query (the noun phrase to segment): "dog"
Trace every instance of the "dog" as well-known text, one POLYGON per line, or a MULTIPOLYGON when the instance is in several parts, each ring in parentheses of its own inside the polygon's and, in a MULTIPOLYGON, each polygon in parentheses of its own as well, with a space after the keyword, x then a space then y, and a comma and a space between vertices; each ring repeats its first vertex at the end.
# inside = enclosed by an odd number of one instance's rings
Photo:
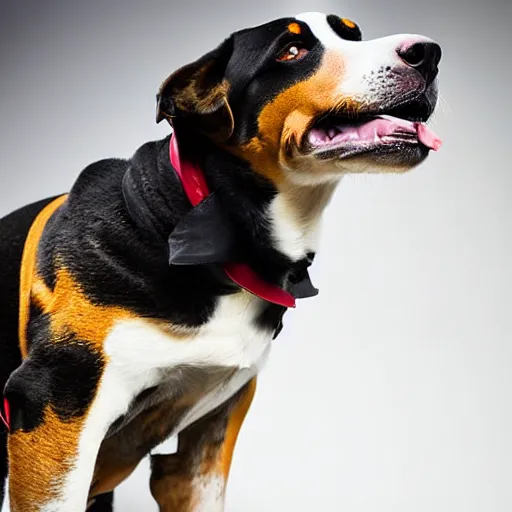
POLYGON ((163 512, 222 511, 228 474, 237 436, 255 393, 257 375, 282 327, 283 314, 298 301, 318 294, 307 273, 314 259, 322 215, 343 175, 350 173, 397 173, 415 168, 441 143, 425 123, 436 109, 440 45, 423 36, 404 34, 363 42, 360 27, 349 19, 318 13, 307 13, 235 32, 215 49, 171 74, 162 84, 157 95, 157 121, 167 120, 173 129, 169 137, 142 145, 129 160, 107 159, 86 166, 69 192, 21 208, 0 220, 0 351, 0 383, 3 389, 0 483, 9 475, 10 504, 12 512, 112 511, 113 491, 159 443, 178 434, 177 453, 151 456, 151 493, 163 512))

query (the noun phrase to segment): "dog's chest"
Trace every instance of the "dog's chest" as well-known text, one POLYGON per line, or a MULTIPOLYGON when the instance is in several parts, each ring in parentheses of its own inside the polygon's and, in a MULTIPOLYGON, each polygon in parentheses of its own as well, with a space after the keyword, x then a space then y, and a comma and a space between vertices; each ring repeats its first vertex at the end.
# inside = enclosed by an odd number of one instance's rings
MULTIPOLYGON (((130 401, 149 388, 157 389, 150 401, 167 400, 190 404, 174 429, 175 434, 217 407, 228 399, 256 375, 266 359, 275 328, 260 325, 256 320, 267 306, 265 302, 249 293, 243 291, 233 295, 220 298, 211 319, 194 333, 181 336, 150 321, 139 319, 124 321, 116 325, 105 342, 105 349, 110 361, 109 366, 130 401)), ((152 404, 146 403, 137 407, 143 409, 152 404)), ((138 414, 135 409, 127 414, 138 414)))

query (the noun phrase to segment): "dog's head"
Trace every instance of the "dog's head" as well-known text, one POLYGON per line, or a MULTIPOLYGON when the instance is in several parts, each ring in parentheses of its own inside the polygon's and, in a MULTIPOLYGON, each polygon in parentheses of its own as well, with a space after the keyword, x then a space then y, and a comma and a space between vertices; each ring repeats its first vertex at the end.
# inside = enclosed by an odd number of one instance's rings
POLYGON ((200 132, 207 135, 217 144, 249 162, 254 170, 278 184, 287 180, 305 184, 321 183, 351 172, 394 172, 407 170, 420 163, 440 143, 423 123, 431 116, 437 102, 437 78, 441 49, 433 40, 417 35, 399 35, 363 42, 360 29, 354 22, 332 15, 309 13, 295 17, 276 20, 261 26, 236 32, 214 50, 172 74, 162 85, 158 97, 157 120, 168 118, 178 131, 191 135, 200 132))

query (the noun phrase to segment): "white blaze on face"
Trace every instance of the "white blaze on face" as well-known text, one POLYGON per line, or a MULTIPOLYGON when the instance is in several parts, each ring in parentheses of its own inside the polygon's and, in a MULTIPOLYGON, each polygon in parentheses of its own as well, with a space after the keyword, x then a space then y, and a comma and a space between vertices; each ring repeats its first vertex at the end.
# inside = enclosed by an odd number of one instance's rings
POLYGON ((343 39, 332 29, 327 20, 327 16, 322 13, 311 12, 300 14, 295 18, 306 23, 312 32, 327 50, 338 52, 344 64, 344 72, 340 80, 338 92, 342 96, 369 103, 383 99, 382 95, 386 93, 386 84, 394 82, 392 71, 403 69, 407 71, 408 67, 398 55, 397 50, 400 46, 412 42, 432 42, 432 40, 423 36, 410 34, 402 34, 366 41, 351 41, 343 39))

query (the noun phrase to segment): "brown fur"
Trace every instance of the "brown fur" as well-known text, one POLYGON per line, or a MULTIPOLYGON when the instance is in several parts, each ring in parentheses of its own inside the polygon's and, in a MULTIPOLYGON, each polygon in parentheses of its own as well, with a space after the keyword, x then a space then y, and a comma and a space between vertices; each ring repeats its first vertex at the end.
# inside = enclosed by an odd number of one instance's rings
POLYGON ((61 205, 65 202, 67 195, 63 195, 53 201, 44 208, 38 215, 34 221, 28 234, 25 242, 21 265, 20 282, 19 324, 19 341, 22 357, 25 358, 28 352, 26 330, 29 319, 29 312, 31 289, 31 285, 36 269, 37 251, 37 247, 45 225, 49 219, 61 205))
POLYGON ((169 400, 158 404, 135 418, 120 431, 104 440, 99 450, 90 492, 90 498, 111 491, 131 474, 143 457, 147 455, 148 450, 164 441, 168 437, 185 409, 176 404, 174 400, 169 400))
POLYGON ((42 506, 58 496, 58 490, 77 455, 80 432, 82 431, 85 416, 68 421, 62 421, 51 408, 47 407, 45 411, 43 424, 31 432, 18 431, 9 436, 8 446, 10 465, 10 497, 12 510, 27 512, 38 512, 42 506), (33 456, 34 450, 33 445, 37 445, 37 457, 33 456), (37 478, 32 477, 37 474, 37 478))

